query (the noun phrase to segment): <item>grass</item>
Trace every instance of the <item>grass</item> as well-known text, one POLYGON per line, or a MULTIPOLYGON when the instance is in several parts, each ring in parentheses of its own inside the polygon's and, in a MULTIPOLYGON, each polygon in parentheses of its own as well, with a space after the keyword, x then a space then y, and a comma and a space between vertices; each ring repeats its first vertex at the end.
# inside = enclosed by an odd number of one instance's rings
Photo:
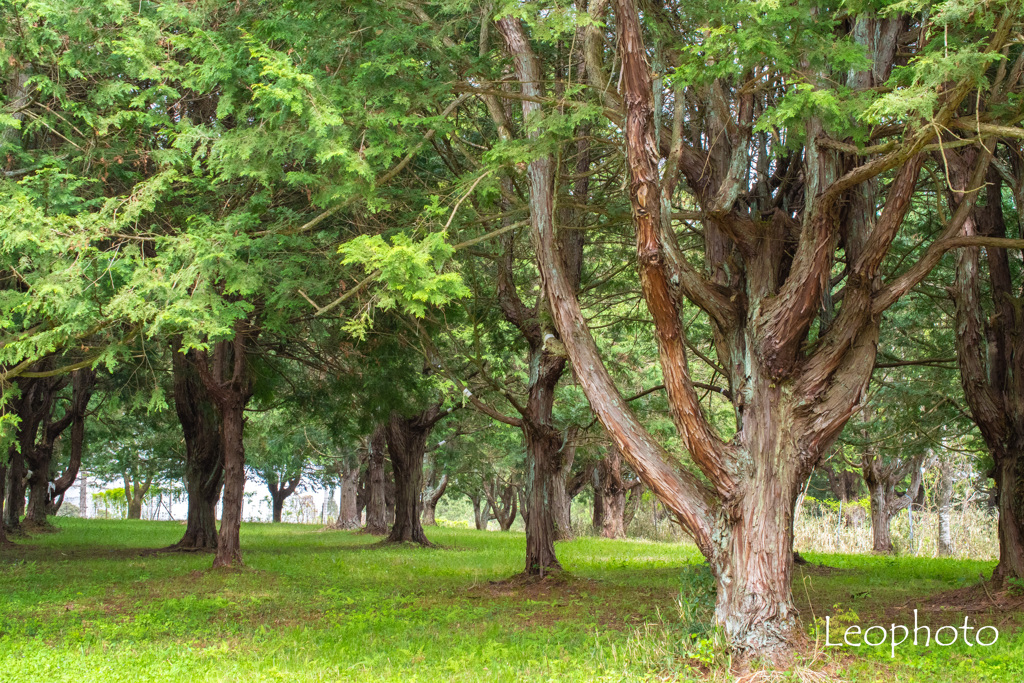
MULTIPOLYGON (((692 545, 585 538, 557 545, 568 574, 536 585, 501 582, 522 569, 525 544, 523 535, 436 527, 427 532, 442 548, 372 547, 373 539, 350 532, 323 532, 313 526, 244 524, 245 570, 212 573, 210 555, 148 553, 177 540, 183 529, 176 523, 57 519, 60 533, 36 536, 0 553, 0 682, 115 681, 524 681, 729 680, 727 661, 709 629, 694 629, 694 614, 706 614, 709 596, 695 595, 707 582, 693 578, 701 561, 692 545)), ((793 585, 813 644, 815 617, 831 616, 831 623, 889 624, 935 593, 969 586, 992 568, 992 562, 806 554, 810 561, 831 567, 800 570, 793 585)), ((803 663, 830 676, 859 681, 1024 681, 1024 640, 1020 613, 971 612, 972 624, 1000 623, 1001 639, 992 647, 901 647, 891 660, 889 648, 808 648, 803 663)), ((933 610, 925 616, 934 624, 962 624, 963 616, 933 610)))

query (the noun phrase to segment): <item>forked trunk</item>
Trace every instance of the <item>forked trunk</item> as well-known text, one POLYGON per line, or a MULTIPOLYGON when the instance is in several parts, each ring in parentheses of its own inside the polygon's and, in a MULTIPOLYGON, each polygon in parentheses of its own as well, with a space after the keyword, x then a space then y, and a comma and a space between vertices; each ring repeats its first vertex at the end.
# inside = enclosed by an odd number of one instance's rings
POLYGON ((283 507, 285 499, 285 496, 279 493, 271 493, 272 501, 272 523, 282 523, 283 507))
POLYGON ((222 491, 224 469, 222 445, 219 430, 220 419, 215 405, 206 389, 196 368, 195 351, 184 353, 174 349, 172 357, 175 408, 182 428, 186 451, 184 480, 188 501, 185 532, 182 539, 168 549, 186 550, 212 550, 217 548, 217 522, 215 510, 222 491))
POLYGON ((232 339, 215 343, 212 363, 208 363, 207 352, 195 351, 195 366, 207 391, 217 406, 220 419, 219 435, 224 461, 224 481, 221 505, 221 522, 213 568, 227 567, 243 564, 240 543, 240 529, 245 481, 244 418, 245 405, 253 392, 253 381, 247 365, 247 338, 255 337, 259 329, 250 327, 246 321, 238 320, 235 324, 235 335, 232 339))
POLYGON ((378 424, 371 435, 369 445, 368 472, 368 495, 366 509, 366 523, 362 532, 373 535, 382 536, 387 534, 385 488, 386 484, 384 467, 385 451, 385 435, 386 429, 384 424, 378 424))
POLYGON ((142 515, 142 498, 133 499, 128 502, 127 511, 127 519, 132 520, 140 520, 142 515))
POLYGON ((436 526, 436 507, 444 494, 448 483, 448 478, 447 474, 442 474, 441 478, 437 485, 431 490, 425 490, 423 496, 421 522, 423 526, 436 526))
POLYGON ((1000 547, 999 562, 993 574, 993 578, 1002 585, 1008 578, 1024 579, 1024 450, 1006 453, 1000 460, 996 479, 999 495, 999 509, 998 532, 1000 547))
POLYGON ((474 520, 475 528, 482 531, 487 530, 487 526, 490 518, 489 509, 489 505, 480 493, 469 495, 473 507, 474 515, 474 520))
POLYGON ((440 413, 440 406, 436 405, 408 419, 396 411, 392 411, 387 425, 386 438, 395 480, 395 521, 387 539, 388 542, 412 542, 427 546, 431 545, 424 533, 420 519, 420 498, 423 476, 423 464, 427 439, 440 413))
POLYGON ((562 445, 561 434, 552 427, 531 425, 527 423, 524 429, 526 436, 526 446, 530 468, 528 479, 529 484, 528 505, 530 513, 526 522, 527 547, 525 573, 529 575, 543 575, 561 568, 555 553, 556 526, 554 506, 556 480, 560 479, 561 469, 559 459, 559 451, 562 445))

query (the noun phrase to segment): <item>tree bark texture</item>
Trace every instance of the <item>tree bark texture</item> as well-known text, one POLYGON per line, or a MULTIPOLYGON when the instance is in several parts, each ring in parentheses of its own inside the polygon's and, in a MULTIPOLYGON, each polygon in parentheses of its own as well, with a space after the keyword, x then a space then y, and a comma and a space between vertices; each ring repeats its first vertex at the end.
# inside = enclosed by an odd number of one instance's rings
POLYGON ((878 454, 867 452, 863 457, 864 480, 867 486, 870 498, 873 539, 873 552, 891 555, 894 551, 891 538, 891 521, 897 513, 911 505, 921 487, 923 454, 910 458, 894 458, 886 464, 878 454), (907 491, 900 493, 896 489, 909 474, 912 483, 907 491))
POLYGON ((395 480, 395 521, 386 540, 391 543, 412 542, 427 546, 431 545, 424 533, 420 519, 420 498, 423 481, 423 463, 428 438, 433 427, 449 413, 441 409, 440 404, 436 404, 419 413, 407 418, 397 411, 392 411, 386 426, 386 438, 395 480))
POLYGON ((334 528, 346 530, 358 529, 360 525, 360 511, 358 505, 358 482, 360 474, 360 468, 358 463, 344 472, 341 478, 339 512, 334 528))
POLYGON ((214 550, 217 546, 216 504, 221 495, 224 475, 224 461, 222 443, 219 431, 220 419, 215 403, 207 390, 197 369, 196 352, 191 350, 183 353, 174 348, 172 356, 174 401, 186 448, 184 481, 187 495, 186 529, 182 538, 168 549, 185 551, 214 550))
POLYGON ((39 387, 42 392, 52 391, 43 399, 50 404, 38 428, 38 434, 30 446, 27 439, 32 437, 27 434, 23 447, 29 447, 25 454, 25 461, 31 471, 28 481, 30 492, 26 520, 37 526, 45 526, 53 502, 64 494, 74 481, 81 462, 84 433, 84 420, 95 381, 95 373, 89 369, 79 369, 72 374, 70 380, 72 387, 71 403, 61 418, 54 419, 56 392, 66 385, 68 377, 56 378, 39 387), (67 470, 51 481, 54 449, 57 439, 72 425, 71 456, 67 470))
MULTIPOLYGON (((670 136, 655 125, 651 71, 635 2, 615 0, 617 40, 621 63, 622 119, 615 122, 624 130, 641 289, 653 324, 671 416, 688 457, 701 472, 700 479, 678 465, 634 415, 613 382, 582 313, 552 219, 553 158, 539 155, 528 164, 532 239, 554 323, 593 409, 627 462, 694 539, 711 564, 718 586, 716 618, 738 656, 787 652, 802 635, 791 590, 793 511, 801 486, 864 399, 874 365, 881 314, 926 275, 949 245, 937 243, 908 272, 885 282, 880 269, 910 206, 924 157, 921 150, 936 135, 930 126, 911 133, 894 153, 870 161, 817 144, 825 124, 810 118, 802 157, 789 161, 804 180, 782 189, 748 181, 755 105, 752 90, 735 88, 733 101, 722 104, 723 91, 692 92, 707 124, 701 135, 683 136, 684 106, 690 106, 690 92, 676 94, 679 107, 670 136), (710 318, 716 352, 736 417, 736 434, 725 442, 706 418, 690 373, 680 303, 685 298, 710 318), (699 206, 705 247, 705 273, 683 258, 672 226, 671 203, 680 179, 699 206), (841 254, 846 270, 842 305, 834 319, 811 332, 832 290, 831 273, 841 254), (876 196, 872 178, 892 170, 884 201, 876 196)), ((903 20, 860 17, 852 34, 874 59, 871 68, 849 75, 854 87, 875 87, 889 77, 903 20)), ((524 95, 543 101, 546 77, 518 19, 504 17, 498 21, 524 95)), ((946 121, 974 86, 959 84, 944 99, 946 121)), ((523 99, 525 120, 543 115, 541 103, 523 99)), ((952 218, 942 237, 954 236, 965 218, 962 211, 952 218)), ((1002 24, 992 44, 1002 46, 1008 25, 1002 24)), ((531 495, 530 518, 538 514, 531 495)))
POLYGON ((247 339, 256 333, 243 321, 237 321, 233 339, 215 343, 212 360, 205 351, 196 351, 196 366, 204 385, 217 407, 220 418, 220 438, 224 461, 224 484, 221 505, 221 523, 213 568, 228 567, 243 564, 240 542, 240 532, 245 478, 244 423, 244 408, 253 392, 253 380, 247 364, 247 339))
POLYGON ((424 490, 422 500, 422 509, 421 522, 423 526, 436 526, 436 507, 445 492, 448 482, 448 476, 446 473, 441 475, 440 479, 433 488, 424 490))
MULTIPOLYGON (((956 314, 958 364, 968 406, 995 463, 990 474, 996 485, 998 512, 999 562, 993 574, 996 583, 1001 584, 1008 578, 1024 578, 1024 299, 1019 282, 1015 284, 1007 250, 986 246, 984 252, 988 275, 988 288, 983 288, 982 248, 966 247, 958 253, 953 291, 956 314)), ((1002 177, 993 169, 988 170, 985 206, 974 206, 964 225, 964 236, 1006 237, 1002 200, 1002 177)), ((967 177, 975 156, 987 161, 986 154, 965 150, 950 159, 950 203, 957 211, 969 205, 969 188, 977 188, 977 179, 967 177)), ((1014 171, 1020 178, 1024 171, 1018 155, 1011 154, 1014 171)))
POLYGON ((368 493, 366 511, 366 521, 363 533, 384 537, 388 532, 386 517, 386 509, 385 455, 387 426, 383 423, 376 426, 369 440, 368 475, 368 493))

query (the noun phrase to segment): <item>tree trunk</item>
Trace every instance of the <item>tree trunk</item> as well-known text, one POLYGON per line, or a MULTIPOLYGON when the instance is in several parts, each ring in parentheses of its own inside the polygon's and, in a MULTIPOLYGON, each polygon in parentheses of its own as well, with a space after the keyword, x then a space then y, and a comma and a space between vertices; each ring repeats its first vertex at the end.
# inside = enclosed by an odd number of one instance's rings
POLYGON ((217 406, 220 418, 220 440, 224 461, 224 481, 221 505, 221 522, 213 568, 243 565, 240 543, 240 529, 245 481, 244 414, 245 405, 253 393, 253 382, 247 364, 247 337, 254 337, 257 331, 240 319, 235 325, 234 339, 216 342, 211 367, 205 351, 196 351, 196 367, 204 385, 217 406))
POLYGON ((143 501, 141 497, 136 499, 134 498, 129 500, 127 506, 127 519, 132 520, 141 520, 142 508, 143 501))
POLYGON ((530 470, 528 474, 529 489, 528 496, 529 516, 526 523, 527 547, 525 573, 529 575, 542 575, 562 569, 555 554, 554 543, 556 538, 555 501, 556 480, 562 479, 559 454, 562 444, 561 434, 551 426, 526 424, 526 447, 530 470))
POLYGON ((424 533, 420 519, 420 499, 423 475, 423 464, 427 440, 433 427, 447 412, 442 411, 439 403, 411 417, 406 417, 393 410, 387 423, 386 438, 395 480, 395 522, 386 540, 393 543, 412 542, 427 546, 431 545, 424 533))
POLYGON ((601 533, 604 525, 605 505, 603 497, 603 486, 601 480, 600 466, 594 471, 592 484, 593 492, 592 530, 597 533, 601 533))
POLYGON ((621 475, 621 452, 613 445, 609 449, 598 468, 599 493, 595 490, 595 501, 599 495, 604 507, 602 518, 601 535, 610 539, 625 538, 625 523, 624 519, 625 509, 626 488, 621 475))
POLYGON ((901 460, 897 459, 884 464, 878 455, 868 451, 863 458, 864 479, 869 491, 873 538, 873 552, 889 555, 894 552, 891 537, 891 521, 899 511, 909 506, 917 496, 921 486, 923 455, 901 460), (897 493, 896 488, 909 473, 911 477, 911 486, 904 494, 897 493))
POLYGON ((947 462, 940 462, 938 468, 938 478, 936 483, 935 500, 938 521, 937 536, 937 552, 940 557, 952 556, 954 552, 951 537, 950 520, 951 506, 953 494, 953 482, 951 468, 951 464, 947 462))
MULTIPOLYGON (((952 292, 956 310, 957 354, 965 396, 973 417, 992 457, 994 466, 989 475, 995 480, 999 514, 998 533, 1000 548, 999 563, 993 573, 993 581, 1000 586, 1009 578, 1024 579, 1024 366, 1024 306, 1019 295, 1021 285, 1019 271, 1015 277, 1006 248, 985 247, 988 275, 987 299, 983 301, 981 249, 975 246, 962 249, 957 255, 956 276, 952 292)), ((963 235, 1005 239, 1007 232, 1003 209, 1002 175, 988 165, 988 156, 983 152, 964 151, 950 157, 950 204, 959 211, 965 203, 972 212, 963 225, 963 235), (979 156, 987 171, 986 183, 980 183, 969 175, 974 156, 979 156), (987 200, 983 207, 970 206, 970 193, 980 185, 986 186, 987 200)), ((1024 170, 1018 154, 1011 154, 1011 164, 1019 187, 1024 170)), ((1016 191, 1017 213, 1023 209, 1016 191)))
POLYGON ((1012 453, 1006 453, 999 461, 996 482, 999 495, 999 509, 998 532, 1000 547, 999 562, 992 576, 1000 586, 1009 578, 1024 579, 1024 448, 1012 453))
POLYGON ((82 472, 79 478, 79 503, 80 515, 83 519, 88 517, 88 473, 82 472))
POLYGON ((575 445, 568 441, 564 445, 560 459, 560 468, 552 483, 552 513, 554 525, 554 540, 570 540, 574 537, 571 520, 571 505, 572 499, 567 489, 575 454, 575 445))
POLYGON ((224 473, 223 449, 219 431, 220 420, 216 406, 205 386, 196 367, 197 360, 194 350, 183 354, 175 348, 172 353, 174 402, 182 431, 186 450, 184 480, 187 496, 186 528, 183 537, 168 550, 214 550, 217 546, 216 504, 221 495, 224 473))
POLYGON ((469 495, 473 507, 474 515, 474 523, 477 530, 486 531, 489 519, 489 508, 483 496, 479 493, 469 495))
POLYGON ((423 510, 421 518, 423 526, 436 526, 436 506, 444 494, 448 483, 448 477, 446 473, 441 475, 441 478, 437 485, 430 491, 424 491, 422 506, 423 510))
POLYGON ((366 523, 362 532, 378 536, 382 536, 388 533, 386 518, 386 486, 384 465, 385 453, 386 426, 382 423, 375 427, 369 441, 368 480, 369 492, 367 501, 366 516, 366 523))
POLYGON ((508 531, 514 522, 517 514, 517 492, 515 486, 510 483, 504 485, 496 475, 493 480, 484 482, 484 491, 491 514, 499 523, 500 531, 508 531))
POLYGON ((272 500, 272 521, 275 523, 281 523, 282 519, 283 506, 287 498, 293 494, 301 480, 301 475, 297 476, 286 482, 280 482, 276 474, 270 476, 267 483, 269 492, 272 500))
POLYGON ((627 486, 628 496, 624 509, 623 518, 623 524, 624 532, 628 532, 629 527, 635 517, 636 513, 640 506, 645 488, 642 481, 635 480, 627 486))
POLYGON ((870 499, 871 523, 873 539, 873 553, 890 554, 894 551, 891 539, 891 520, 893 515, 888 506, 888 497, 886 491, 886 481, 872 481, 867 483, 870 499))
POLYGON ((245 457, 243 437, 244 427, 244 407, 246 398, 240 392, 232 392, 230 399, 220 403, 222 421, 221 430, 224 459, 224 485, 221 512, 221 524, 218 537, 214 568, 235 566, 243 564, 240 543, 240 529, 245 479, 245 457))
POLYGON ((360 475, 360 468, 357 464, 342 475, 340 493, 339 516, 333 528, 348 530, 357 529, 360 525, 360 512, 357 501, 358 493, 358 482, 360 475))
POLYGON ((272 523, 281 523, 282 519, 283 507, 285 497, 279 493, 271 492, 272 502, 272 523))

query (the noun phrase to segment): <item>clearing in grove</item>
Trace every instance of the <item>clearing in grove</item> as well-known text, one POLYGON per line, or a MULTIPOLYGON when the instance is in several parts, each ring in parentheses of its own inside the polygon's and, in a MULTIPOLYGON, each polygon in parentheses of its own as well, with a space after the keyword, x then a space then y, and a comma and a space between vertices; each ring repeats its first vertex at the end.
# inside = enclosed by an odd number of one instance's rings
MULTIPOLYGON (((211 572, 209 554, 152 552, 177 540, 182 526, 172 522, 59 519, 60 532, 27 538, 0 552, 0 679, 5 683, 155 681, 560 681, 731 680, 728 660, 709 627, 712 582, 695 547, 685 544, 585 538, 557 544, 566 573, 530 583, 507 579, 522 570, 524 535, 435 527, 428 532, 440 548, 378 545, 374 537, 301 525, 245 524, 241 530, 247 568, 211 572)), ((1024 681, 1024 599, 1011 593, 989 596, 978 583, 995 565, 982 561, 805 553, 810 564, 797 567, 794 587, 809 640, 793 670, 801 679, 864 681, 1024 681), (966 615, 973 626, 997 625, 1001 637, 992 647, 900 645, 892 659, 890 647, 824 648, 824 616, 830 617, 834 642, 838 626, 912 623, 915 607, 923 624, 961 626, 966 615)))

